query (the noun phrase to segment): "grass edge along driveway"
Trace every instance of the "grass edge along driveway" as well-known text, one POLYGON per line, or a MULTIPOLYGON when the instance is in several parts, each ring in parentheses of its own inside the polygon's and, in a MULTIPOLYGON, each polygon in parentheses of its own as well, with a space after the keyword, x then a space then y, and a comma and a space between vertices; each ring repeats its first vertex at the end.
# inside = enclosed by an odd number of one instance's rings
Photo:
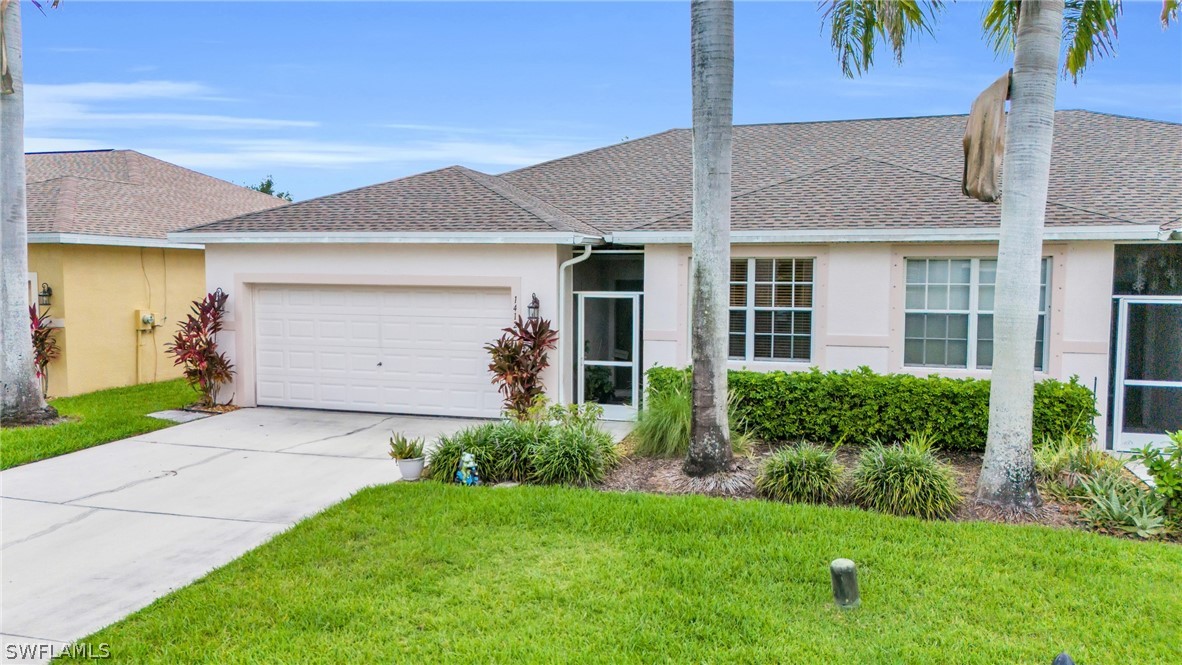
POLYGON ((47 426, 4 428, 0 436, 0 470, 61 455, 171 426, 176 423, 148 417, 144 414, 162 410, 180 408, 196 401, 198 396, 182 379, 115 388, 55 399, 50 402, 67 421, 47 426))
POLYGON ((1182 646, 1175 631, 1182 619, 1182 546, 1129 541, 1072 530, 984 523, 924 522, 849 509, 540 487, 501 489, 398 483, 364 490, 200 580, 83 641, 110 643, 115 661, 171 663, 213 659, 222 662, 550 662, 1049 663, 1061 649, 1079 663, 1182 662, 1182 646), (864 606, 845 612, 833 608, 827 564, 841 555, 858 561, 864 606))

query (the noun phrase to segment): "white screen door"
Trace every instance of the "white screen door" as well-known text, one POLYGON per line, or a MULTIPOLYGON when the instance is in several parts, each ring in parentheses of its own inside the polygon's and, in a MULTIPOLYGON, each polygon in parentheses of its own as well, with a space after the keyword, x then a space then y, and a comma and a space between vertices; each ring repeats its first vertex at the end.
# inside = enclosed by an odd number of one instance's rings
POLYGON ((1165 443, 1165 433, 1182 430, 1182 296, 1119 296, 1117 300, 1117 358, 1115 370, 1113 413, 1114 450, 1128 450, 1149 444, 1158 445, 1165 443))
POLYGON ((605 420, 631 420, 636 417, 640 386, 640 294, 633 292, 586 292, 578 294, 577 394, 579 403, 596 402, 603 407, 605 420))

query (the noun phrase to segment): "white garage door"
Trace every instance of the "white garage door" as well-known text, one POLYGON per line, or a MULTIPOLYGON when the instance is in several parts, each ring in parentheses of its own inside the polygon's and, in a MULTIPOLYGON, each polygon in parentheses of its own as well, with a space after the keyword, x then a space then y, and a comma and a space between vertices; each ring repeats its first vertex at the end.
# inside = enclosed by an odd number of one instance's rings
POLYGON ((256 339, 257 403, 263 405, 431 415, 497 417, 501 398, 490 380, 488 355, 482 346, 498 337, 513 313, 508 289, 338 286, 262 286, 256 289, 256 339))

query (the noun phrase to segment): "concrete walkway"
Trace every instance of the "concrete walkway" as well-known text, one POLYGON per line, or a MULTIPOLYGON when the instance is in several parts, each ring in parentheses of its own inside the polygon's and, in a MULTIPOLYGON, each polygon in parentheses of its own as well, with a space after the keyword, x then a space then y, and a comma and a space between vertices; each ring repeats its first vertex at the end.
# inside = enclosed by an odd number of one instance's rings
POLYGON ((245 553, 300 520, 346 498, 366 486, 399 480, 397 469, 386 453, 392 430, 430 439, 476 423, 471 420, 259 408, 237 411, 0 472, 3 596, 0 605, 1 662, 11 662, 16 645, 47 644, 60 648, 115 621, 245 553))

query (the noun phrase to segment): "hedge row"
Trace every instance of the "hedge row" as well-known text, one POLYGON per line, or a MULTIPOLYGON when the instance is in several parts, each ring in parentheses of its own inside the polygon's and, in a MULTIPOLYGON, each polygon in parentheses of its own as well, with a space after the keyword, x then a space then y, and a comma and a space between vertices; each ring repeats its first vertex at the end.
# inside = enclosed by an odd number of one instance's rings
MULTIPOLYGON (((742 370, 729 372, 730 389, 736 401, 734 413, 751 434, 764 441, 806 440, 815 442, 867 444, 876 441, 893 442, 917 432, 932 432, 940 449, 984 450, 987 435, 990 385, 989 380, 944 378, 939 376, 919 377, 906 374, 879 375, 864 367, 848 371, 758 372, 742 370)), ((1092 392, 1074 377, 1068 382, 1047 379, 1035 385, 1034 441, 1041 441, 1044 436, 1057 437, 1069 429, 1092 438, 1096 433, 1093 419, 1097 414, 1092 392)), ((648 395, 664 392, 677 383, 688 387, 689 370, 657 367, 646 372, 648 395)))

